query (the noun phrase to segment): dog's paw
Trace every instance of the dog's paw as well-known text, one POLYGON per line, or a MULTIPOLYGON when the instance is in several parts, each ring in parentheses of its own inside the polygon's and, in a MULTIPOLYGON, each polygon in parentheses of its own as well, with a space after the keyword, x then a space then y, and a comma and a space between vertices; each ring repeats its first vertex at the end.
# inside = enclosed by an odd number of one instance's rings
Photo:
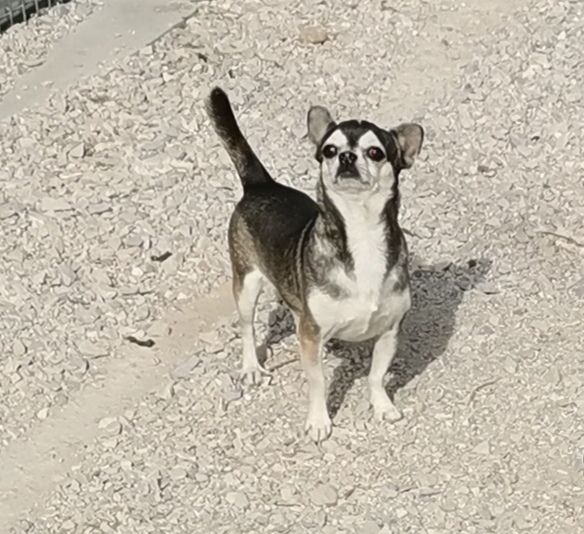
POLYGON ((327 439, 331 435, 332 429, 332 422, 326 410, 317 412, 309 413, 305 426, 305 431, 314 442, 319 443, 327 439))
POLYGON ((382 421, 396 422, 402 419, 403 415, 400 410, 397 409, 387 395, 383 395, 371 399, 375 420, 382 421))
POLYGON ((255 385, 260 385, 264 377, 271 379, 273 374, 261 366, 257 365, 252 367, 247 368, 243 368, 240 373, 240 381, 242 384, 255 385))

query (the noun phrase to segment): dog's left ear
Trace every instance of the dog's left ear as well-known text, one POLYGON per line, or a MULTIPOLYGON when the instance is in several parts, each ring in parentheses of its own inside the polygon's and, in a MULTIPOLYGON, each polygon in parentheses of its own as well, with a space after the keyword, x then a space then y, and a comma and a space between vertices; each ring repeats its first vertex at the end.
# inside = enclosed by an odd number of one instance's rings
POLYGON ((307 119, 308 135, 312 142, 318 147, 328 130, 336 125, 327 109, 321 106, 312 106, 308 113, 307 119))
POLYGON ((424 137, 424 130, 420 125, 412 123, 404 123, 393 129, 392 131, 398 143, 400 150, 400 154, 401 164, 403 168, 410 168, 413 164, 421 149, 424 137))

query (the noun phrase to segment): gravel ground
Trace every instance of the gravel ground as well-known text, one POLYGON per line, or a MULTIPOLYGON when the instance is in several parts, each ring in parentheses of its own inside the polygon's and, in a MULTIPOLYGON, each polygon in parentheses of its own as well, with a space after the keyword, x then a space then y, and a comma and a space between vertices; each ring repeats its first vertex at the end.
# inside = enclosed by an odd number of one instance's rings
POLYGON ((24 113, 0 125, 0 246, 4 267, 0 273, 0 465, 9 465, 14 452, 53 435, 52 459, 66 467, 49 490, 26 502, 10 533, 213 532, 438 533, 584 533, 584 346, 581 329, 584 307, 584 246, 583 81, 584 4, 566 0, 394 2, 349 2, 341 9, 311 0, 246 2, 199 2, 198 14, 151 46, 53 99, 40 112, 24 113), (372 422, 366 402, 367 347, 330 344, 326 365, 335 427, 332 439, 317 448, 301 435, 306 392, 287 313, 267 298, 262 301, 260 333, 269 343, 267 367, 276 369, 273 383, 244 391, 231 378, 239 363, 240 342, 233 314, 220 312, 202 335, 168 336, 171 315, 188 324, 190 310, 207 306, 205 296, 220 291, 228 280, 226 222, 240 192, 231 165, 207 123, 201 100, 215 82, 228 89, 246 133, 278 178, 312 193, 316 168, 304 130, 308 103, 324 103, 340 117, 360 116, 392 125, 402 120, 418 120, 428 131, 422 159, 403 180, 403 225, 412 235, 414 301, 388 387, 406 417, 395 425, 372 422), (80 420, 97 414, 86 398, 100 399, 100 392, 110 392, 109 409, 72 461, 59 442, 59 429, 81 424, 63 417, 77 406, 80 420), (130 335, 166 348, 133 348, 124 338, 130 335), (152 357, 161 364, 150 372, 139 366, 152 357), (134 394, 120 403, 114 394, 126 387, 134 394))
POLYGON ((58 4, 51 8, 43 10, 40 15, 32 18, 25 24, 17 24, 11 27, 0 36, 0 97, 10 91, 14 85, 17 78, 27 71, 43 64, 47 52, 53 44, 69 32, 74 31, 77 25, 91 15, 100 4, 99 0, 75 0, 66 4, 58 4))

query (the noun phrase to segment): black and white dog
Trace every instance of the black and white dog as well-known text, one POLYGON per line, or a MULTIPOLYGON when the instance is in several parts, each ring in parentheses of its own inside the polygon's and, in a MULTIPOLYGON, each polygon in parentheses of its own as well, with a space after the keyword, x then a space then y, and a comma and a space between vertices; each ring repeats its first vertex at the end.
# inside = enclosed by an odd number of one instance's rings
POLYGON ((209 116, 234 164, 243 184, 243 196, 231 217, 228 236, 233 273, 233 290, 241 322, 243 349, 242 378, 257 383, 266 372, 258 363, 253 322, 256 303, 265 281, 273 284, 294 315, 300 345, 301 359, 309 384, 309 405, 306 429, 316 442, 329 437, 332 425, 327 409, 325 381, 321 357, 324 344, 332 338, 348 341, 376 340, 369 374, 370 400, 377 419, 398 420, 401 416, 384 389, 383 378, 395 354, 400 325, 411 304, 406 241, 398 223, 399 196, 398 179, 400 170, 411 167, 423 143, 423 129, 417 124, 403 124, 391 130, 384 130, 369 122, 354 120, 335 123, 325 108, 313 106, 308 113, 308 135, 315 145, 320 171, 316 202, 300 191, 277 183, 260 162, 239 129, 227 96, 220 88, 214 88, 207 103, 209 116))

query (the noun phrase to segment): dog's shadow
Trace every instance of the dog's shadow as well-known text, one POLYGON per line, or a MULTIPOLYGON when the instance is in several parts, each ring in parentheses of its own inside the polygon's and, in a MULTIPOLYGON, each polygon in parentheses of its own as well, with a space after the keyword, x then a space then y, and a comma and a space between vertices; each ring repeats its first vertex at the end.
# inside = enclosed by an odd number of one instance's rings
MULTIPOLYGON (((450 339, 454 332, 457 310, 463 299, 465 292, 483 281, 491 266, 490 260, 482 259, 471 259, 466 261, 454 264, 449 262, 427 266, 414 260, 411 278, 412 296, 412 307, 405 320, 402 328, 398 350, 390 368, 391 377, 386 386, 386 390, 391 398, 414 378, 424 372, 426 368, 446 351, 450 339)), ((356 380, 367 375, 370 367, 373 343, 369 342, 356 344, 333 340, 328 345, 329 352, 340 358, 341 362, 335 369, 330 385, 327 403, 330 415, 334 417, 344 401, 346 395, 356 380)), ((269 347, 285 337, 294 333, 294 324, 291 314, 281 305, 270 313, 270 326, 263 350, 265 356, 269 347)))

